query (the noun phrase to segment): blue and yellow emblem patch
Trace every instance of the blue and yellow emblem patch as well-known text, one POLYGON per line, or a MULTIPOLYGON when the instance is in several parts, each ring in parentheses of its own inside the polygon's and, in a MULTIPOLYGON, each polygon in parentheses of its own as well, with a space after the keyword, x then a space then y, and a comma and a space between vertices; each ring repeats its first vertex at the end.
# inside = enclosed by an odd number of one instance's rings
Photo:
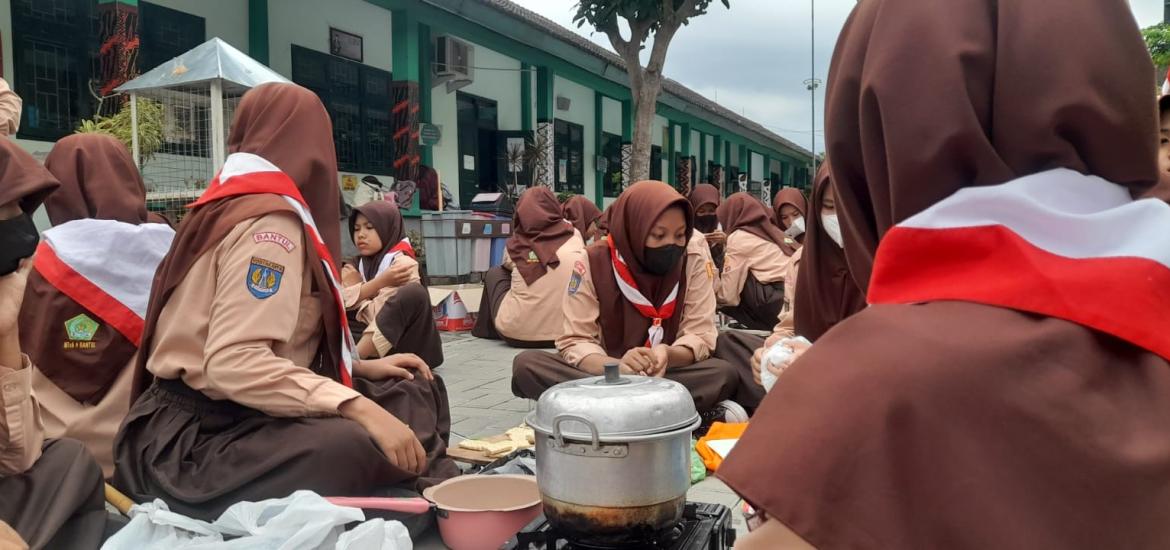
POLYGON ((258 299, 264 299, 276 294, 279 289, 285 266, 256 257, 252 257, 246 277, 246 285, 250 293, 258 299))

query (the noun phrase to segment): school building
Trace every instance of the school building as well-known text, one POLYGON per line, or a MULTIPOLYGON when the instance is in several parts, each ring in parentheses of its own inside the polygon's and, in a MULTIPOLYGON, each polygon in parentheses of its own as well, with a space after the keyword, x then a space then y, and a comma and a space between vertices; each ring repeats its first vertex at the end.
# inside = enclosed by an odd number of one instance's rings
MULTIPOLYGON (((460 204, 466 206, 474 195, 513 181, 551 183, 556 192, 583 194, 605 207, 629 179, 621 158, 632 136, 633 105, 621 59, 583 37, 506 0, 7 0, 0 0, 3 75, 25 102, 18 142, 34 153, 45 153, 55 140, 74 131, 80 120, 93 116, 98 98, 135 75, 143 73, 216 36, 291 80, 318 92, 332 117, 339 166, 349 183, 368 175, 414 179, 419 163, 435 167, 460 204), (509 160, 509 149, 524 144, 541 150, 534 170, 509 160)), ((738 190, 739 175, 745 173, 753 191, 770 194, 781 185, 806 186, 810 180, 808 151, 679 84, 668 80, 658 103, 653 132, 652 176, 685 189, 694 183, 719 181, 727 192, 738 190)), ((182 124, 169 123, 165 141, 182 139, 182 124)))

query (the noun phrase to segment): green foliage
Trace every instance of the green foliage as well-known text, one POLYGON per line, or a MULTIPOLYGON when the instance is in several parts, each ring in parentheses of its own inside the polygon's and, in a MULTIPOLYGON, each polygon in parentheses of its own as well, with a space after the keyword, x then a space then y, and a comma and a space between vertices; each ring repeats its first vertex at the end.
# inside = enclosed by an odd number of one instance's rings
MULTIPOLYGON (((666 10, 668 3, 664 0, 582 0, 577 4, 574 22, 580 27, 587 23, 601 31, 616 23, 618 17, 623 18, 632 23, 636 22, 649 24, 650 33, 657 32, 659 26, 667 15, 666 10)), ((689 18, 705 14, 713 0, 696 0, 694 12, 684 16, 682 23, 687 24, 689 18)), ((676 12, 686 4, 688 0, 673 0, 672 7, 676 12)), ((730 0, 720 0, 725 7, 730 8, 730 0)))
MULTIPOLYGON (((164 110, 162 104, 156 101, 139 98, 137 103, 140 163, 144 165, 161 148, 163 141, 164 110)), ((132 147, 132 138, 133 132, 130 103, 126 101, 115 115, 106 117, 97 114, 93 119, 82 120, 75 133, 101 133, 110 135, 125 145, 129 151, 132 147)))
POLYGON ((1170 65, 1170 25, 1162 23, 1142 30, 1143 36, 1155 65, 1162 67, 1170 65))
POLYGON ((556 195, 558 202, 563 203, 567 202, 571 198, 576 195, 576 193, 568 192, 558 192, 556 195))

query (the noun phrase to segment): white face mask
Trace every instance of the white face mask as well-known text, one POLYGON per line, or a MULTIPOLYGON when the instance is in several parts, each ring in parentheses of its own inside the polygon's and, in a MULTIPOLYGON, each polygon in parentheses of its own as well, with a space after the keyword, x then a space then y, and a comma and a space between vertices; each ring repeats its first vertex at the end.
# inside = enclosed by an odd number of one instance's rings
POLYGON ((825 231, 838 246, 843 248, 843 239, 837 214, 824 214, 821 219, 825 231))
POLYGON ((804 217, 798 217, 793 220, 791 225, 784 231, 786 235, 792 238, 796 238, 806 231, 804 217))

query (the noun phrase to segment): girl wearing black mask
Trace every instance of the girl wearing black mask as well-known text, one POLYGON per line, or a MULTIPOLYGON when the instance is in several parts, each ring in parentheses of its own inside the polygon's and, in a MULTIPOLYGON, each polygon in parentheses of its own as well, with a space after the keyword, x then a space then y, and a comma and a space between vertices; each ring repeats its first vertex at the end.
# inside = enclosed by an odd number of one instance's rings
POLYGON ((642 181, 627 189, 611 207, 609 238, 589 246, 585 260, 576 264, 563 303, 565 314, 564 334, 556 341, 558 354, 536 351, 522 352, 513 362, 513 391, 517 396, 535 399, 548 388, 565 381, 602 373, 605 363, 618 362, 624 373, 671 378, 688 387, 699 411, 733 411, 742 409, 733 403, 724 403, 737 392, 739 377, 728 362, 710 358, 718 332, 713 321, 716 306, 710 266, 695 260, 686 252, 694 226, 692 210, 688 201, 663 182, 642 181))
POLYGON ((692 236, 691 249, 700 244, 708 246, 710 255, 718 267, 722 266, 726 236, 717 216, 717 210, 721 202, 721 194, 718 188, 709 184, 698 184, 691 192, 688 199, 694 211, 694 232, 692 236))
POLYGON ((81 443, 67 439, 45 440, 40 407, 32 387, 32 365, 19 344, 19 315, 32 265, 30 258, 37 249, 39 237, 30 215, 59 184, 51 174, 12 141, 0 138, 0 387, 4 388, 0 395, 0 547, 64 548, 95 549, 101 545, 106 519, 101 468, 81 443))

